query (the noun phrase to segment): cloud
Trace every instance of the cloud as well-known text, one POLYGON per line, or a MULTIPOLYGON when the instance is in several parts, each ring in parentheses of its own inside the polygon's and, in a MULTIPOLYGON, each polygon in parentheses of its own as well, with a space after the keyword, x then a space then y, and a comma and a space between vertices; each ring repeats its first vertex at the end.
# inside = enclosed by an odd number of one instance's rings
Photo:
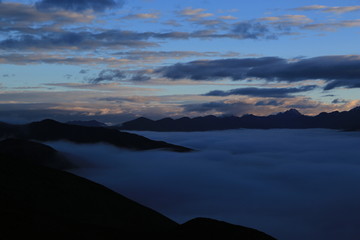
POLYGON ((318 104, 315 104, 315 105, 311 103, 307 104, 308 103, 301 104, 302 103, 298 104, 292 104, 284 105, 286 108, 291 109, 314 109, 318 107, 318 104))
POLYGON ((305 6, 296 8, 293 10, 306 11, 317 10, 326 9, 327 7, 328 6, 320 5, 308 5, 310 6, 305 6))
MULTIPOLYGON (((6 109, 0 109, 1 116, 0 117, 0 121, 5 122, 16 124, 22 124, 31 122, 36 121, 40 121, 44 119, 54 119, 58 121, 64 122, 76 120, 97 120, 106 123, 112 124, 116 124, 134 119, 136 116, 135 114, 127 113, 115 114, 117 113, 99 114, 92 114, 88 111, 80 109, 76 110, 77 109, 45 109, 47 108, 39 109, 33 109, 34 105, 39 105, 35 103, 32 107, 31 104, 27 104, 27 106, 19 106, 15 107, 14 104, 8 104, 6 109)), ((3 108, 3 104, 1 104, 0 108, 3 108)))
POLYGON ((271 32, 268 26, 259 22, 254 22, 248 21, 250 22, 240 22, 233 25, 233 27, 232 32, 238 36, 239 38, 246 39, 257 39, 261 38, 270 39, 276 39, 277 35, 271 32))
POLYGON ((347 28, 356 27, 360 27, 360 20, 358 19, 354 20, 345 20, 336 22, 324 23, 319 23, 307 24, 301 27, 304 29, 309 30, 315 30, 330 31, 334 31, 340 28, 347 28))
POLYGON ((169 25, 175 27, 179 27, 183 25, 178 22, 179 21, 173 20, 167 20, 169 21, 165 21, 164 24, 169 25))
POLYGON ((88 81, 93 84, 97 84, 106 81, 119 81, 123 80, 127 78, 127 76, 124 72, 120 70, 107 69, 99 72, 98 76, 89 78, 88 81))
MULTIPOLYGON (((3 3, 0 9, 0 31, 3 35, 0 41, 0 49, 8 51, 21 51, 21 55, 25 49, 32 52, 47 51, 52 52, 57 54, 62 51, 92 51, 96 49, 112 51, 125 48, 142 48, 159 46, 166 40, 213 39, 225 38, 230 39, 275 39, 281 32, 270 29, 267 25, 257 22, 240 22, 228 24, 219 18, 211 19, 205 19, 208 15, 199 10, 189 9, 182 13, 196 18, 197 23, 205 27, 200 30, 192 31, 150 31, 140 32, 127 30, 95 28, 85 23, 93 23, 96 18, 92 11, 82 11, 74 12, 71 10, 78 10, 95 7, 100 11, 103 7, 97 7, 97 3, 103 6, 108 6, 112 0, 104 1, 66 1, 44 0, 37 3, 38 9, 32 5, 17 3, 3 3), (43 11, 39 10, 39 6, 56 6, 61 9, 55 11, 43 11)), ((125 16, 125 18, 132 19, 136 18, 149 19, 154 19, 159 16, 157 12, 152 13, 141 13, 125 16)), ((58 58, 65 58, 61 56, 58 58)))
POLYGON ((39 54, 34 53, 32 54, 0 54, 0 63, 15 64, 19 65, 38 64, 44 63, 49 64, 58 64, 81 65, 97 65, 102 64, 112 66, 117 66, 129 64, 131 63, 128 60, 111 57, 106 58, 102 57, 83 57, 67 55, 53 54, 43 54, 39 53, 39 54))
POLYGON ((197 21, 200 19, 210 17, 214 15, 215 14, 209 13, 205 13, 206 9, 201 8, 197 8, 195 9, 191 7, 188 7, 178 12, 179 15, 188 19, 188 21, 197 21))
POLYGON ((219 33, 214 30, 205 30, 190 32, 178 32, 174 31, 166 32, 140 32, 116 30, 106 30, 93 32, 91 31, 68 31, 64 30, 50 31, 44 31, 44 29, 32 29, 31 33, 24 33, 20 32, 17 34, 9 36, 0 42, 0 49, 15 50, 34 50, 38 49, 45 50, 92 50, 97 48, 115 50, 125 48, 141 48, 158 46, 157 42, 152 42, 152 40, 185 40, 193 38, 200 39, 230 38, 235 39, 262 38, 271 39, 273 35, 269 35, 265 29, 261 24, 254 24, 245 23, 237 25, 232 33, 219 33))
POLYGON ((190 7, 191 8, 186 8, 178 12, 179 17, 184 17, 185 19, 193 24, 196 24, 201 25, 206 27, 219 28, 228 28, 228 24, 224 22, 222 18, 218 17, 219 18, 215 18, 209 19, 209 17, 214 17, 214 14, 210 13, 205 13, 206 9, 199 8, 195 9, 190 7))
POLYGON ((238 19, 238 18, 231 15, 224 15, 226 16, 221 16, 218 18, 225 20, 234 20, 238 19))
POLYGON ((80 23, 84 23, 91 22, 95 17, 90 13, 76 13, 67 11, 45 12, 38 11, 37 9, 30 5, 23 4, 19 3, 2 3, 0 10, 0 21, 1 19, 0 28, 1 31, 8 31, 9 29, 25 31, 35 31, 35 28, 30 28, 34 23, 42 24, 48 22, 56 23, 57 25, 80 23), (30 27, 27 30, 25 26, 30 27))
POLYGON ((186 63, 180 63, 156 69, 154 72, 170 79, 175 80, 181 79, 204 80, 221 80, 225 78, 229 78, 233 80, 245 80, 249 78, 254 78, 263 79, 269 81, 274 81, 295 82, 313 79, 313 80, 320 79, 327 81, 326 90, 332 89, 338 87, 356 88, 360 87, 360 74, 358 70, 360 66, 360 55, 333 55, 293 60, 289 60, 277 57, 246 58, 242 59, 226 59, 214 60, 194 61, 186 63))
POLYGON ((119 56, 120 56, 124 59, 126 59, 138 62, 145 63, 150 63, 162 61, 166 59, 176 59, 200 57, 221 57, 238 56, 239 54, 235 52, 227 52, 223 53, 219 52, 207 52, 187 51, 120 51, 122 52, 117 52, 112 55, 119 56))
POLYGON ((343 104, 349 102, 343 99, 337 99, 339 98, 335 99, 331 102, 334 104, 343 104))
MULTIPOLYGON (((265 17, 257 19, 257 21, 266 23, 272 25, 272 32, 276 33, 276 29, 279 31, 277 35, 285 34, 289 35, 298 34, 296 35, 303 34, 303 30, 329 31, 335 31, 341 28, 346 28, 359 27, 360 23, 359 19, 347 20, 335 20, 323 22, 316 20, 314 20, 304 15, 283 15, 281 16, 275 16, 265 17), (298 31, 296 32, 293 30, 295 27, 298 31)), ((330 12, 343 13, 350 10, 354 11, 360 10, 360 6, 348 7, 328 7, 320 5, 314 5, 301 8, 294 10, 298 10, 303 9, 303 11, 316 10, 320 9, 324 12, 330 12)), ((268 26, 269 30, 271 28, 268 26)))
POLYGON ((17 75, 13 74, 3 74, 1 75, 3 78, 7 78, 14 77, 17 75))
MULTIPOLYGON (((125 51, 110 53, 105 57, 95 55, 93 56, 79 56, 79 54, 70 53, 71 47, 64 47, 65 49, 69 48, 69 51, 65 51, 64 53, 50 53, 48 54, 35 52, 33 53, 22 53, 0 54, 0 63, 6 63, 22 65, 48 63, 46 64, 51 64, 92 65, 106 65, 109 67, 117 67, 127 65, 137 65, 152 64, 170 59, 174 59, 208 57, 222 57, 239 56, 240 54, 233 52, 219 53, 221 52, 207 52, 185 51, 143 51, 139 50, 129 51, 125 51)), ((23 46, 32 50, 35 48, 28 46, 23 46)), ((96 45, 101 43, 92 43, 96 45)), ((86 51, 88 49, 81 49, 86 51)), ((57 47, 53 46, 51 47, 55 48, 57 47)))
POLYGON ((0 41, 0 49, 14 49, 18 50, 27 49, 65 50, 63 49, 72 50, 88 50, 98 48, 109 48, 114 49, 128 47, 140 48, 143 47, 156 46, 157 44, 146 41, 155 34, 151 33, 138 33, 130 31, 107 30, 99 33, 95 33, 87 31, 75 32, 67 31, 38 33, 38 35, 23 34, 0 41))
POLYGON ((147 81, 151 79, 151 78, 147 73, 146 71, 140 71, 142 70, 136 71, 126 71, 114 69, 106 69, 99 72, 98 76, 92 77, 87 77, 86 79, 89 83, 93 84, 97 84, 106 81, 113 82, 125 80, 132 81, 147 81))
POLYGON ((71 172, 104 185, 181 223, 198 216, 213 218, 258 229, 283 240, 317 240, 321 239, 334 240, 343 239, 356 240, 360 233, 358 226, 360 194, 358 190, 360 186, 359 165, 360 154, 356 143, 359 139, 359 133, 341 132, 323 129, 301 130, 272 129, 274 130, 240 130, 182 133, 136 132, 152 139, 165 141, 200 150, 186 154, 158 151, 135 152, 123 150, 104 145, 79 145, 61 142, 49 143, 56 149, 72 155, 75 162, 82 167, 71 172))
POLYGON ((313 20, 304 15, 281 15, 283 16, 271 17, 266 17, 258 19, 260 21, 265 21, 275 24, 287 26, 299 26, 313 22, 313 20))
POLYGON ((292 108, 296 108, 306 115, 316 115, 322 112, 342 111, 346 111, 359 105, 360 101, 356 100, 350 101, 335 105, 313 100, 305 96, 299 96, 291 98, 272 98, 268 97, 264 99, 264 97, 243 96, 239 96, 235 98, 228 98, 220 101, 213 97, 207 96, 211 99, 200 99, 195 103, 189 103, 181 105, 183 109, 182 114, 177 114, 181 116, 196 116, 215 115, 219 116, 228 115, 242 116, 245 114, 253 114, 259 116, 265 116, 279 112, 283 112, 292 108))
POLYGON ((343 7, 329 7, 323 10, 323 11, 327 12, 331 12, 339 14, 345 13, 349 12, 358 11, 360 10, 360 6, 347 6, 343 7))
POLYGON ((229 77, 234 80, 238 80, 246 78, 246 73, 250 68, 265 65, 271 64, 278 61, 283 61, 285 60, 280 58, 274 57, 266 57, 262 58, 256 58, 234 59, 206 60, 202 60, 194 61, 186 63, 179 63, 172 65, 164 67, 159 68, 154 72, 160 74, 165 77, 175 80, 182 79, 186 78, 194 80, 217 80, 220 78, 224 78, 229 77))
POLYGON ((280 106, 284 104, 283 102, 280 102, 276 100, 269 100, 263 101, 264 100, 256 102, 256 104, 254 105, 259 106, 280 106))
POLYGON ((293 9, 295 10, 302 11, 308 11, 319 10, 323 12, 329 12, 339 14, 341 14, 349 12, 358 11, 360 10, 360 6, 342 6, 332 7, 321 5, 308 5, 310 6, 305 6, 293 9))
POLYGON ((194 112, 199 113, 203 113, 217 115, 228 115, 226 114, 236 115, 240 116, 248 113, 253 109, 253 105, 246 102, 229 102, 231 103, 219 101, 217 102, 212 102, 196 104, 191 104, 183 105, 182 107, 184 108, 184 112, 189 114, 194 112))
POLYGON ((213 32, 213 34, 204 34, 209 36, 205 38, 224 38, 247 39, 275 39, 279 36, 288 33, 279 28, 273 28, 272 26, 256 21, 248 20, 250 21, 239 21, 234 23, 230 23, 223 20, 234 20, 238 18, 230 15, 226 16, 220 16, 218 17, 211 13, 206 13, 206 9, 200 8, 186 8, 178 12, 179 16, 184 18, 192 24, 197 24, 205 27, 205 30, 202 32, 213 32), (215 33, 214 29, 218 30, 220 31, 215 33))
POLYGON ((136 19, 158 19, 160 15, 160 13, 140 13, 136 14, 130 14, 124 17, 121 18, 123 19, 131 20, 136 19))
POLYGON ((329 82, 325 87, 324 90, 329 90, 340 87, 351 88, 360 88, 360 79, 337 79, 339 80, 334 80, 329 82))
POLYGON ((64 10, 75 11, 80 11, 91 10, 99 12, 116 7, 119 7, 123 5, 123 1, 107 0, 60 0, 62 1, 56 0, 42 0, 35 3, 36 7, 41 10, 66 9, 64 10))
POLYGON ((82 69, 78 72, 81 74, 85 74, 89 72, 91 70, 87 69, 82 69))
POLYGON ((284 98, 290 98, 294 96, 290 95, 290 94, 294 93, 298 93, 310 91, 316 88, 318 86, 312 85, 308 85, 306 86, 302 86, 298 88, 257 88, 253 87, 249 88, 239 88, 226 91, 217 90, 211 91, 203 95, 208 96, 223 96, 240 95, 244 95, 256 97, 263 97, 284 98))

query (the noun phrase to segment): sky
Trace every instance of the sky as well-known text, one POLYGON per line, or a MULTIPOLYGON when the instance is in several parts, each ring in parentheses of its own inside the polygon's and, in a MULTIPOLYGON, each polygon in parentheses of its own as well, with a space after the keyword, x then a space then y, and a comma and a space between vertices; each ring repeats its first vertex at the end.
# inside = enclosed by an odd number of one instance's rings
POLYGON ((344 111, 360 105, 359 93, 360 83, 360 56, 358 44, 360 37, 360 0, 309 1, 305 0, 293 1, 277 0, 271 1, 191 0, 62 0, 25 0, 11 1, 1 0, 0 5, 0 121, 23 122, 51 118, 62 121, 95 119, 112 124, 118 123, 142 116, 157 120, 164 117, 180 118, 184 116, 225 115, 241 116, 245 114, 267 115, 295 108, 304 114, 314 115, 324 111, 344 111))
POLYGON ((360 233, 359 225, 360 177, 360 153, 358 145, 360 132, 347 132, 324 129, 280 129, 262 130, 244 129, 240 130, 216 131, 183 133, 179 132, 135 132, 147 137, 189 147, 198 150, 190 153, 179 153, 164 151, 130 151, 103 144, 88 145, 65 142, 56 142, 46 143, 58 150, 67 153, 78 167, 71 172, 106 186, 123 195, 153 209, 181 224, 195 217, 208 217, 261 230, 280 240, 317 240, 321 239, 334 240, 344 239, 357 240, 360 233))

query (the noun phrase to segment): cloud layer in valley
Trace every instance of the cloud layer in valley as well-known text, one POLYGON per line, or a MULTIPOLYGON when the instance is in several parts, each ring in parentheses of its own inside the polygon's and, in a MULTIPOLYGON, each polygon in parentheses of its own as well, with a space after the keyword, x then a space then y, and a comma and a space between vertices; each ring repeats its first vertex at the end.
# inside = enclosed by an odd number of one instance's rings
POLYGON ((117 149, 104 145, 79 145, 57 142, 50 144, 55 148, 73 155, 75 162, 82 168, 71 171, 105 185, 124 195, 156 210, 179 222, 183 222, 197 216, 210 217, 259 229, 283 240, 316 240, 320 239, 335 240, 341 239, 356 240, 360 233, 358 226, 359 219, 360 183, 360 152, 358 148, 360 137, 359 132, 341 132, 321 129, 303 130, 275 130, 243 130, 183 133, 170 133, 140 132, 144 136, 190 147, 200 151, 183 154, 159 151, 135 152, 117 149))

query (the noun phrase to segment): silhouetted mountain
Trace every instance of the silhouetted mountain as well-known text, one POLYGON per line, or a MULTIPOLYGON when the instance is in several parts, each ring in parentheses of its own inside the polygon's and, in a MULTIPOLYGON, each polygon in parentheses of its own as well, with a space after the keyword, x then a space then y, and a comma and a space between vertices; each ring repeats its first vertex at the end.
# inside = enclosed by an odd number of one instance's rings
POLYGON ((181 152, 191 151, 191 149, 184 147, 171 144, 161 141, 156 141, 134 134, 119 131, 114 129, 99 127, 88 127, 61 123, 53 120, 48 119, 39 122, 35 122, 24 125, 14 125, 3 123, 0 124, 0 138, 9 138, 9 137, 28 140, 49 141, 67 140, 77 143, 107 143, 119 147, 137 150, 164 149, 181 152))
POLYGON ((88 121, 72 121, 66 122, 66 124, 77 125, 81 126, 94 127, 105 127, 109 126, 104 123, 94 120, 90 120, 88 121))
POLYGON ((25 160, 29 161, 34 164, 45 166, 58 169, 69 169, 75 167, 65 156, 57 151, 51 147, 44 144, 20 139, 15 139, 11 138, 0 141, 0 154, 9 158, 16 159, 18 161, 25 160))
POLYGON ((154 121, 143 117, 123 123, 118 129, 127 130, 165 131, 197 131, 220 130, 244 128, 260 129, 281 128, 299 129, 308 128, 325 128, 347 130, 360 130, 360 107, 357 107, 349 111, 338 112, 338 111, 327 113, 323 112, 316 116, 310 116, 304 115, 295 109, 291 109, 277 114, 266 116, 256 116, 251 114, 247 114, 241 117, 232 116, 220 117, 213 116, 211 115, 202 117, 188 118, 185 117, 178 119, 165 118, 160 120, 154 121))
POLYGON ((19 236, 26 236, 26 239, 68 239, 122 239, 129 234, 135 237, 144 234, 160 235, 177 228, 178 224, 164 216, 100 185, 69 173, 32 164, 25 160, 19 161, 0 156, 0 207, 1 239, 23 239, 19 236))
MULTIPOLYGON (((59 240, 78 239, 100 240, 115 239, 135 239, 145 237, 149 239, 192 239, 195 235, 202 239, 238 239, 275 240, 272 237, 254 229, 234 225, 209 219, 195 219, 181 225, 153 210, 137 203, 101 185, 69 173, 39 165, 36 160, 23 159, 18 156, 13 158, 0 153, 0 219, 1 239, 11 240, 16 239, 55 239, 59 240)), ((40 147, 44 154, 48 154, 49 149, 45 147, 40 147)), ((20 142, 12 142, 16 144, 24 144, 20 142)))
MULTIPOLYGON (((240 239, 249 240, 274 240, 276 239, 262 232, 249 228, 231 224, 225 222, 207 218, 195 218, 185 223, 180 226, 180 235, 184 236, 191 236, 191 240, 192 239, 231 239, 242 240, 240 239)), ((190 238, 183 238, 186 239, 190 239, 190 238)))

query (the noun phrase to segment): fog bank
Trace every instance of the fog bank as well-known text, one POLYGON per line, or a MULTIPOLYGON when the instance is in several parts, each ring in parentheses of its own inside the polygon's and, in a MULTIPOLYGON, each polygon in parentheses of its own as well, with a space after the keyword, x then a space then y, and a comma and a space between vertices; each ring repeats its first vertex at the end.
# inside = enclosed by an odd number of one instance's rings
POLYGON ((178 153, 159 151, 134 152, 100 144, 94 145, 79 145, 63 142, 53 142, 49 144, 58 150, 74 155, 74 163, 82 167, 71 172, 102 184, 181 223, 195 217, 209 217, 259 229, 281 240, 317 240, 321 239, 334 240, 342 239, 357 240, 360 235, 360 148, 360 132, 341 132, 323 129, 297 130, 273 129, 275 130, 238 130, 182 133, 134 132, 156 140, 161 140, 199 150, 191 153, 178 153))

